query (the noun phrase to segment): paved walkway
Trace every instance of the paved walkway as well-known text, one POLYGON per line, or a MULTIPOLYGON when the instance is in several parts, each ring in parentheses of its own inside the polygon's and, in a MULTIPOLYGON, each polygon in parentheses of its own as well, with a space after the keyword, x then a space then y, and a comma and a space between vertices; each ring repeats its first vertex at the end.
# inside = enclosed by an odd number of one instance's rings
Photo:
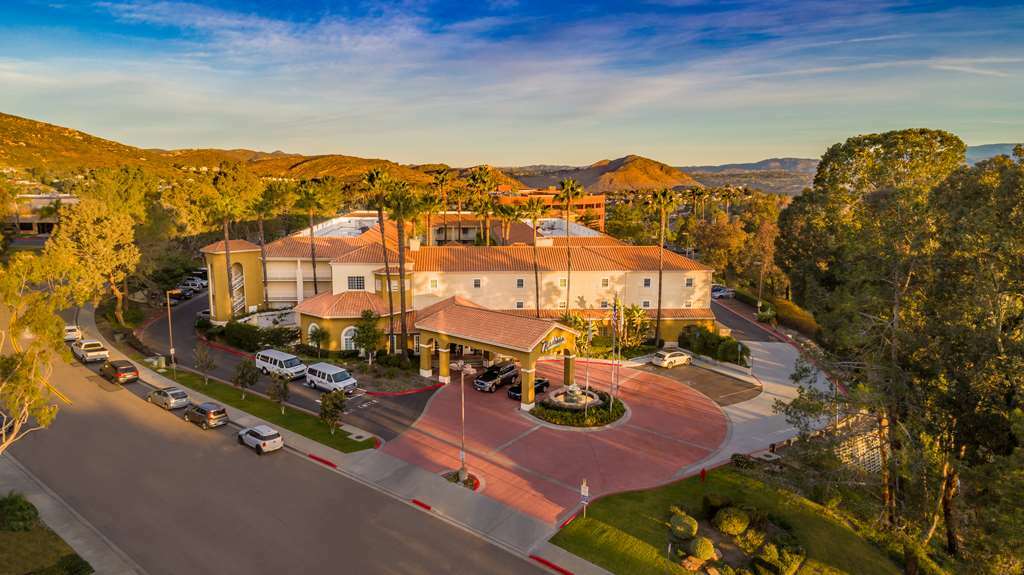
POLYGON ((91 564, 97 573, 107 575, 140 575, 145 572, 125 554, 68 505, 56 494, 39 481, 9 453, 0 456, 0 492, 5 494, 12 490, 23 494, 38 510, 42 521, 66 542, 74 551, 91 564))

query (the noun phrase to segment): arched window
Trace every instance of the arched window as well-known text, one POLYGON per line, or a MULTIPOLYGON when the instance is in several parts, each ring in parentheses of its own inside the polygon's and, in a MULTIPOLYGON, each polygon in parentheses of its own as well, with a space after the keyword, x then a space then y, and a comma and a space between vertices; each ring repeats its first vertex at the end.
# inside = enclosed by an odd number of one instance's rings
POLYGON ((313 340, 316 332, 320 331, 320 326, 316 323, 310 323, 308 327, 307 333, 309 337, 309 340, 313 340))
POLYGON ((351 351, 357 349, 354 339, 356 332, 355 327, 348 327, 342 332, 343 349, 351 351))

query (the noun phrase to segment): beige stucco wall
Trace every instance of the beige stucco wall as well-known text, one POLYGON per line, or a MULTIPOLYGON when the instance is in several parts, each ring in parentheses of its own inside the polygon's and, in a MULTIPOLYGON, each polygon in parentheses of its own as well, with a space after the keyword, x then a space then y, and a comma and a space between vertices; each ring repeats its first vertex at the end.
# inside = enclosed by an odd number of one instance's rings
POLYGON ((363 291, 374 291, 374 276, 373 271, 383 266, 378 264, 331 264, 332 280, 332 293, 341 293, 348 290, 348 277, 362 276, 365 287, 363 291))
MULTIPOLYGON (((212 319, 216 321, 228 321, 231 316, 230 297, 229 295, 225 253, 213 254, 207 253, 205 257, 210 275, 210 300, 212 319)), ((244 309, 263 304, 262 268, 258 250, 252 251, 232 252, 231 257, 232 264, 241 264, 244 276, 244 309)))

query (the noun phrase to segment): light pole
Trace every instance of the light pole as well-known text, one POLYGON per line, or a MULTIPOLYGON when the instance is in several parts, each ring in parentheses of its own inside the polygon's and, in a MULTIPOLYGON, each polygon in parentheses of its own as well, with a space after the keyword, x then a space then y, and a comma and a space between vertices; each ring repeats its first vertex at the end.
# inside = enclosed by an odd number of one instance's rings
POLYGON ((458 471, 458 478, 460 483, 464 483, 468 476, 468 471, 466 466, 465 447, 465 410, 464 377, 467 375, 474 375, 475 371, 472 366, 467 364, 463 360, 459 360, 450 364, 450 369, 460 372, 460 413, 461 433, 460 456, 460 468, 458 471))
POLYGON ((173 375, 176 379, 176 367, 175 352, 173 340, 172 313, 171 315, 170 295, 171 290, 165 291, 165 296, 167 312, 168 327, 169 345, 169 354, 172 372, 173 375))
POLYGON ((760 265, 759 277, 758 290, 758 294, 757 311, 761 313, 762 303, 763 285, 763 281, 765 266, 765 260, 766 259, 762 258, 754 261, 754 265, 760 265))

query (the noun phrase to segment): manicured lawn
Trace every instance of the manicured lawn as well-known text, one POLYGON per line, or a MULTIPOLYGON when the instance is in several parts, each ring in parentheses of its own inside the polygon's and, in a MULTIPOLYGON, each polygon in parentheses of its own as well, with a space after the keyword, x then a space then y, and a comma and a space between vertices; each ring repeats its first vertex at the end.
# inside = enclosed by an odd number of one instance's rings
POLYGON ((162 375, 175 380, 181 385, 194 389, 223 403, 251 414, 272 424, 299 434, 330 447, 347 453, 375 447, 375 442, 372 438, 360 441, 356 441, 350 438, 349 434, 339 429, 332 435, 326 425, 318 417, 287 407, 283 416, 280 411, 280 407, 274 402, 249 392, 242 401, 240 389, 211 379, 209 383, 205 385, 201 376, 179 369, 175 379, 169 370, 162 375))
POLYGON ((75 553, 63 540, 43 524, 38 524, 29 531, 21 532, 0 531, 0 575, 21 575, 54 565, 61 557, 75 553))
POLYGON ((587 521, 578 519, 557 534, 552 542, 615 573, 671 573, 651 557, 664 558, 668 533, 664 525, 670 505, 676 505, 694 516, 700 516, 702 495, 711 492, 726 495, 735 503, 754 506, 787 525, 807 553, 807 559, 798 572, 802 575, 848 573, 897 574, 901 572, 884 552, 859 536, 852 529, 827 515, 822 507, 791 492, 780 490, 725 467, 710 472, 704 485, 695 477, 655 489, 614 495, 598 500, 589 507, 587 521))

